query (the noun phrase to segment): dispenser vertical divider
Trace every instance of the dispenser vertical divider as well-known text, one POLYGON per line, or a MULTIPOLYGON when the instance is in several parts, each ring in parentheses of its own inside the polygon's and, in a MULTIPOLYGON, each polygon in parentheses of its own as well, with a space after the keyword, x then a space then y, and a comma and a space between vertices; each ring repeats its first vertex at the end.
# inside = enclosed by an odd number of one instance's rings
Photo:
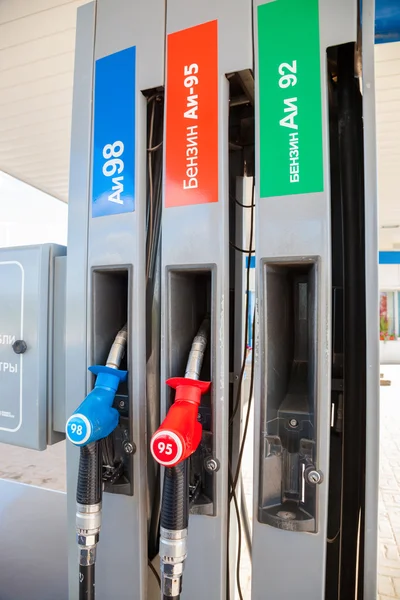
POLYGON ((167 4, 166 83, 166 123, 164 152, 165 170, 164 202, 162 221, 162 287, 166 292, 162 301, 161 394, 162 417, 170 406, 171 396, 165 382, 170 375, 180 376, 193 338, 206 310, 211 310, 211 335, 201 377, 211 376, 210 395, 203 398, 200 406, 203 434, 201 448, 191 458, 192 470, 202 473, 201 494, 193 503, 189 520, 188 555, 185 564, 185 573, 182 597, 197 600, 208 597, 222 600, 226 598, 228 475, 229 379, 229 252, 229 84, 226 75, 237 70, 250 69, 252 64, 251 41, 251 0, 226 0, 216 3, 209 0, 200 3, 193 0, 173 0, 167 4))
MULTIPOLYGON (((69 311, 69 322, 74 331, 86 331, 85 360, 78 364, 69 351, 68 378, 86 378, 86 391, 80 396, 67 398, 67 411, 78 405, 92 385, 92 377, 84 373, 93 360, 103 360, 110 337, 117 334, 116 329, 128 322, 128 339, 126 366, 129 373, 126 387, 121 386, 118 401, 121 427, 115 431, 128 432, 128 439, 114 439, 124 452, 127 480, 114 494, 107 483, 103 497, 103 515, 101 535, 106 551, 100 540, 96 572, 96 588, 105 597, 123 597, 128 592, 139 600, 148 599, 148 530, 146 391, 146 228, 148 150, 147 140, 148 102, 145 94, 150 90, 163 88, 164 77, 165 2, 161 0, 143 2, 97 0, 88 18, 86 5, 81 12, 85 27, 78 26, 77 65, 84 59, 85 73, 79 67, 76 72, 72 143, 80 160, 87 153, 86 178, 75 179, 74 196, 71 205, 68 274, 69 287, 67 292, 74 303, 75 314, 69 311), (79 97, 77 88, 83 85, 86 93, 88 77, 92 85, 91 93, 84 98, 79 97), (80 129, 84 129, 91 146, 77 145, 80 129), (116 517, 123 526, 116 528, 116 517), (88 72, 89 55, 92 72, 88 72)), ((70 522, 76 487, 76 455, 68 464, 68 487, 70 522)), ((71 584, 70 598, 76 597, 76 543, 69 540, 71 584)), ((71 168, 71 172, 82 170, 77 159, 71 168)))
POLYGON ((258 335, 256 344, 255 441, 252 598, 256 600, 265 588, 273 598, 292 597, 300 588, 304 597, 316 599, 323 597, 325 592, 331 408, 331 305, 332 301, 331 250, 331 208, 328 95, 326 51, 329 46, 357 39, 357 2, 339 2, 335 8, 329 0, 280 0, 276 2, 253 0, 255 60, 256 114, 256 292, 258 335), (295 339, 305 325, 304 318, 294 327, 294 310, 289 308, 304 291, 293 292, 293 280, 300 285, 307 284, 308 309, 307 313, 308 345, 307 361, 294 359, 301 356, 303 342, 296 346, 295 339), (283 564, 289 565, 284 577, 276 577, 283 564))

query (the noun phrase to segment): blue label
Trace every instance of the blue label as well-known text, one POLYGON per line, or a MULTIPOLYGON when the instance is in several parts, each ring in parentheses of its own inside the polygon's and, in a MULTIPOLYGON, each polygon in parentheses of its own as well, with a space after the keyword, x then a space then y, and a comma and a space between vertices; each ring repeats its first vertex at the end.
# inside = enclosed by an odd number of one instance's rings
POLYGON ((249 298, 248 307, 248 316, 247 314, 248 326, 247 345, 248 349, 253 349, 253 328, 254 314, 255 296, 255 292, 249 290, 248 294, 249 298))
POLYGON ((92 217, 98 217, 135 211, 135 126, 136 48, 131 47, 96 61, 95 70, 93 158, 92 167, 92 217))
MULTIPOLYGON (((255 268, 255 257, 253 254, 250 259, 250 269, 255 268)), ((246 269, 249 268, 249 259, 247 255, 246 260, 246 269)))
POLYGON ((68 419, 66 427, 66 433, 67 437, 73 444, 78 445, 82 445, 86 443, 90 437, 92 429, 89 420, 83 415, 78 414, 74 414, 68 419))
MULTIPOLYGON (((375 5, 375 43, 381 43, 396 42, 400 41, 400 6, 398 0, 376 0, 375 5)), ((362 1, 361 3, 361 9, 362 7, 362 1)))
POLYGON ((400 264, 400 252, 398 251, 380 251, 379 254, 379 264, 400 264))

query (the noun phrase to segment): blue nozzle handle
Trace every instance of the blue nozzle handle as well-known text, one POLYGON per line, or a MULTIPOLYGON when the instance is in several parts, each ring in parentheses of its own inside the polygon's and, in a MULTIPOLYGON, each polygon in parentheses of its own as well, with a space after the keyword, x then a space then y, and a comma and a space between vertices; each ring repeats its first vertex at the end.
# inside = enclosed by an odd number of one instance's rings
POLYGON ((93 374, 97 376, 94 388, 87 396, 67 421, 66 428, 66 434, 68 439, 76 446, 83 446, 106 437, 115 429, 118 424, 119 418, 119 412, 112 406, 120 382, 127 380, 127 371, 123 371, 104 366, 93 366, 88 368, 93 374))

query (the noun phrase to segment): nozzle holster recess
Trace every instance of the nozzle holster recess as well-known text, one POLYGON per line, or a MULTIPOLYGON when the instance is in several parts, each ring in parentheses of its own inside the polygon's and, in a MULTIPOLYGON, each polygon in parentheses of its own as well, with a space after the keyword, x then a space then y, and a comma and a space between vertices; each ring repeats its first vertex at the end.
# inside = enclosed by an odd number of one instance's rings
POLYGON ((198 420, 198 410, 202 395, 209 390, 211 383, 182 377, 175 377, 167 380, 167 385, 176 390, 175 400, 161 425, 152 437, 150 446, 153 457, 160 465, 171 467, 178 464, 195 452, 201 440, 202 434, 202 426, 198 420))

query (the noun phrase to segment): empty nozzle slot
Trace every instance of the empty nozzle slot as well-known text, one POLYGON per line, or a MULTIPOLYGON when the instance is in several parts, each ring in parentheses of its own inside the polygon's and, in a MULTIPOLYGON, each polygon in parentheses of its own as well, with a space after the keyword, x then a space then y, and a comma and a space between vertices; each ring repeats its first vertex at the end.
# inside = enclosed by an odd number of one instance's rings
POLYGON ((297 262, 269 262, 264 265, 263 276, 263 288, 265 312, 263 321, 265 329, 262 338, 265 344, 263 368, 264 428, 262 433, 260 520, 280 528, 305 531, 315 531, 315 487, 311 488, 305 480, 305 473, 315 463, 316 361, 317 329, 317 263, 310 259, 297 262))
MULTIPOLYGON (((93 271, 93 327, 92 364, 106 364, 108 356, 116 335, 128 322, 128 289, 129 271, 126 269, 115 269, 109 270, 97 269, 93 271)), ((122 369, 126 369, 126 354, 120 367, 122 369)))
MULTIPOLYGON (((193 340, 205 316, 212 313, 211 300, 212 275, 211 270, 192 270, 188 271, 178 270, 170 270, 169 275, 169 307, 170 311, 169 326, 169 346, 168 350, 169 362, 169 376, 184 376, 193 340)), ((211 374, 210 354, 211 340, 209 340, 204 358, 200 377, 204 380, 210 380, 211 374)))
MULTIPOLYGON (((92 277, 92 365, 105 365, 109 356, 112 346, 118 332, 127 326, 128 336, 127 347, 119 367, 122 370, 129 370, 129 333, 130 329, 128 305, 130 300, 131 276, 131 268, 97 268, 93 270, 92 277)), ((131 404, 128 389, 128 381, 120 383, 114 402, 114 406, 120 414, 119 425, 107 438, 101 441, 102 449, 104 491, 112 493, 117 493, 129 495, 133 495, 133 456, 125 451, 126 443, 132 443, 131 434, 131 404)))

